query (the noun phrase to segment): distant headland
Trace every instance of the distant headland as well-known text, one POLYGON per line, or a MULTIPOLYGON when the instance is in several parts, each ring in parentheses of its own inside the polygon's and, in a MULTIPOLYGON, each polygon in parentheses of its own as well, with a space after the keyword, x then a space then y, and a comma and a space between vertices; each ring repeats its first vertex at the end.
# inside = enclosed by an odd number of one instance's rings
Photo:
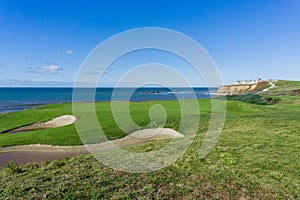
POLYGON ((266 91, 271 88, 276 86, 275 85, 274 82, 278 81, 274 79, 271 79, 263 80, 260 78, 255 79, 257 80, 240 80, 236 81, 236 83, 231 85, 227 85, 219 86, 217 93, 217 94, 222 95, 233 95, 251 93, 257 93, 266 91))

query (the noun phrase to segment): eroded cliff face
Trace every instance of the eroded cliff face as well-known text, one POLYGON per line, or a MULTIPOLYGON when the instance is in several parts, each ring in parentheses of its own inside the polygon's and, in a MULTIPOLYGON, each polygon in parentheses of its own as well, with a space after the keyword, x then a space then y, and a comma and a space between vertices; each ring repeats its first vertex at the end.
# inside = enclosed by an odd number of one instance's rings
POLYGON ((232 95, 237 94, 242 94, 247 93, 253 91, 254 91, 257 86, 257 84, 245 84, 241 85, 230 85, 220 86, 218 89, 217 93, 220 94, 232 95))

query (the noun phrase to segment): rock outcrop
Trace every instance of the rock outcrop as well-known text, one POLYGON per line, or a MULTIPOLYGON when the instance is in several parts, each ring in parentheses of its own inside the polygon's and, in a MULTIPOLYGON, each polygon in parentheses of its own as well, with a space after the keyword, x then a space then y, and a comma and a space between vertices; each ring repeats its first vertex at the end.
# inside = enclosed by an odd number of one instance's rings
POLYGON ((266 86, 267 82, 258 82, 260 83, 252 84, 244 84, 228 85, 220 86, 218 89, 217 93, 221 95, 232 95, 243 94, 256 92, 260 91, 266 86))

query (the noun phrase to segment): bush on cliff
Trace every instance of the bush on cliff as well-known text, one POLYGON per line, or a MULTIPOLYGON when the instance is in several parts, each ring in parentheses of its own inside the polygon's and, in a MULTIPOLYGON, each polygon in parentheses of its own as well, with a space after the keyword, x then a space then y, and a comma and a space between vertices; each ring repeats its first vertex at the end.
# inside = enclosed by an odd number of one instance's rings
POLYGON ((260 95, 256 94, 248 93, 250 94, 238 95, 230 95, 226 96, 226 99, 229 100, 233 100, 240 101, 252 104, 261 105, 272 105, 278 103, 280 100, 280 98, 268 97, 264 97, 260 95))

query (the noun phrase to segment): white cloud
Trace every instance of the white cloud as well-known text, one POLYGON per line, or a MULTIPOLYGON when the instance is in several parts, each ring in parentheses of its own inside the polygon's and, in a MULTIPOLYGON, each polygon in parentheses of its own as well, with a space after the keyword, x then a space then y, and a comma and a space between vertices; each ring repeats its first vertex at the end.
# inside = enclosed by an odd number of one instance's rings
POLYGON ((61 54, 64 54, 69 55, 74 53, 74 50, 68 49, 66 50, 61 50, 57 51, 61 54))
POLYGON ((74 51, 72 50, 67 50, 66 49, 65 54, 73 54, 74 51))
POLYGON ((92 68, 88 70, 91 70, 89 71, 83 72, 87 75, 97 75, 101 74, 104 75, 109 74, 108 71, 113 69, 96 68, 92 68))
POLYGON ((56 65, 50 65, 48 66, 43 66, 36 68, 37 69, 27 71, 27 73, 45 74, 56 74, 57 72, 62 70, 63 69, 56 65))
POLYGON ((0 80, 0 87, 71 87, 75 84, 72 82, 71 82, 65 81, 67 82, 59 81, 40 81, 22 80, 13 79, 9 79, 7 80, 0 80))

